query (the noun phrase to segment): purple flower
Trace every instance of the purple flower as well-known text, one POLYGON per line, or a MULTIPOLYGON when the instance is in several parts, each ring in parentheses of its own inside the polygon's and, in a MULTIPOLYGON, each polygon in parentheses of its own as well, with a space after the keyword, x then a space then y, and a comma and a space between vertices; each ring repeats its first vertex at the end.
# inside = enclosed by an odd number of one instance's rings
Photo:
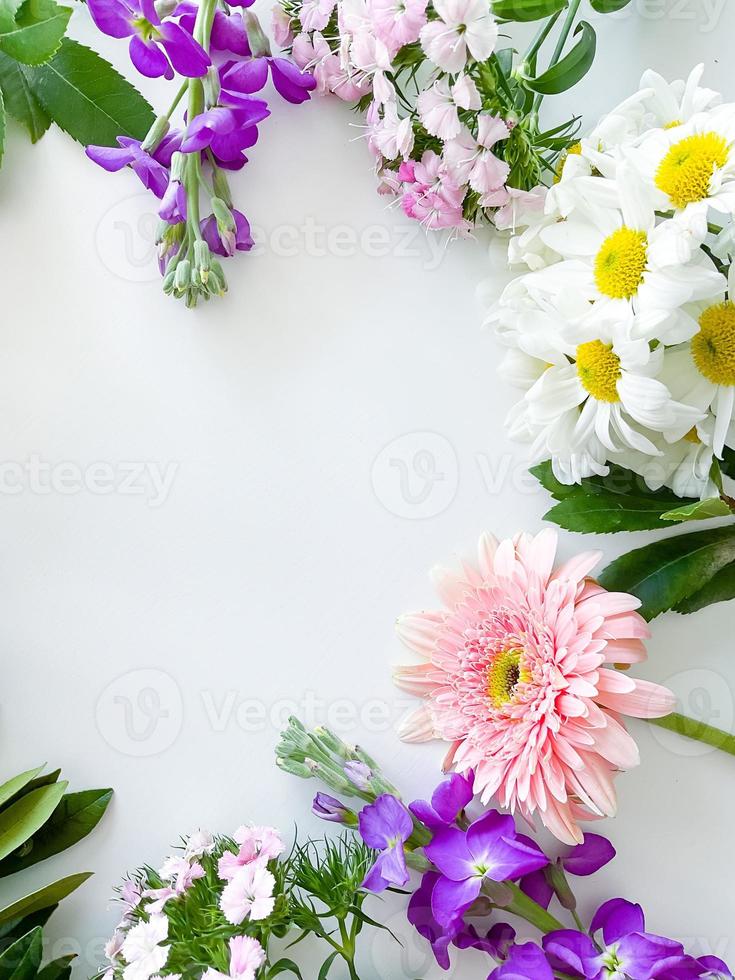
POLYGON ((311 91, 316 87, 316 79, 308 72, 302 70, 288 59, 265 56, 238 63, 228 63, 220 69, 220 74, 222 89, 222 101, 230 105, 240 105, 242 97, 262 90, 267 81, 269 66, 274 87, 283 98, 294 104, 299 104, 309 100, 311 91))
POLYGON ((440 923, 446 923, 464 912, 478 896, 485 878, 500 882, 514 879, 548 865, 548 859, 535 844, 518 840, 513 817, 490 811, 473 823, 466 832, 453 827, 437 828, 432 840, 425 848, 425 853, 442 874, 442 880, 435 885, 432 901, 434 915, 440 923))
POLYGON ((430 804, 422 800, 414 801, 409 807, 412 813, 423 823, 432 830, 436 830, 454 823, 460 813, 473 800, 473 778, 471 773, 469 777, 456 773, 452 774, 438 786, 432 795, 430 804))
POLYGON ((606 976, 628 977, 632 980, 681 980, 702 975, 703 967, 685 953, 682 945, 674 941, 645 932, 645 922, 642 907, 618 898, 609 901, 599 908, 593 919, 590 929, 591 936, 601 930, 603 943, 599 947, 589 935, 572 930, 561 930, 544 936, 543 945, 552 966, 562 972, 591 980, 606 976))
POLYGON ((516 938, 516 931, 508 923, 495 923, 484 936, 480 935, 473 925, 463 926, 459 933, 453 938, 454 945, 461 949, 474 948, 487 953, 496 960, 505 960, 516 938))
POLYGON ((717 957, 713 956, 706 956, 699 959, 698 962, 706 971, 704 975, 708 980, 733 980, 733 974, 725 963, 717 957))
POLYGON ((211 251, 222 256, 232 256, 236 250, 249 251, 254 246, 249 223, 244 215, 236 209, 231 209, 231 215, 234 223, 234 227, 224 225, 213 213, 201 223, 201 232, 211 251))
POLYGON ((365 792, 369 790, 370 786, 370 781, 373 775, 369 766, 359 760, 355 760, 347 763, 343 768, 344 773, 353 785, 359 790, 365 792))
POLYGON ((104 33, 116 38, 130 37, 129 49, 131 60, 140 73, 148 77, 164 76, 169 79, 174 78, 174 70, 185 77, 200 77, 205 74, 211 62, 207 53, 185 28, 172 19, 161 19, 156 11, 154 0, 88 0, 88 7, 96 26, 104 33))
POLYGON ((109 172, 116 172, 129 165, 146 188, 151 190, 159 199, 163 197, 169 182, 168 170, 164 164, 142 149, 140 141, 124 136, 117 136, 118 148, 90 145, 84 150, 89 158, 109 172))
POLYGON ((210 147, 218 162, 232 163, 235 169, 244 163, 243 151, 257 142, 258 134, 256 123, 270 115, 265 101, 250 99, 246 107, 236 108, 215 107, 195 117, 188 125, 181 148, 183 152, 197 152, 210 147))
MULTIPOLYGON (((358 822, 355 813, 347 807, 339 800, 323 792, 318 792, 315 797, 312 806, 312 812, 317 816, 327 821, 345 824, 353 826, 358 822)), ((233 212, 236 215, 240 212, 233 212)))
MULTIPOLYGON (((247 58, 251 54, 242 14, 238 11, 228 15, 218 7, 215 12, 210 35, 210 49, 215 51, 228 52, 247 58)), ((176 7, 175 15, 179 17, 179 24, 191 34, 193 31, 198 7, 196 3, 187 0, 176 7)))
POLYGON ((396 797, 389 794, 384 794, 376 799, 374 803, 363 808, 359 815, 359 831, 364 842, 370 847, 381 852, 363 882, 363 887, 371 891, 380 892, 391 884, 403 885, 408 881, 409 877, 405 859, 404 844, 413 832, 413 823, 410 813, 396 797))
POLYGON ((553 980, 554 975, 546 958, 539 947, 531 943, 513 946, 506 961, 489 975, 488 980, 553 980))
MULTIPOLYGON (((612 860, 616 853, 612 843, 600 835, 586 833, 582 844, 566 848, 556 861, 563 870, 577 876, 588 876, 594 874, 612 860)), ((554 890, 544 871, 537 871, 522 878, 519 883, 523 892, 545 908, 549 907, 554 890)))
POLYGON ((432 910, 432 897, 434 888, 441 878, 438 873, 430 871, 424 874, 420 885, 409 901, 407 912, 408 921, 431 946, 439 966, 446 970, 449 969, 450 963, 448 948, 451 941, 458 933, 462 925, 461 920, 447 926, 441 926, 434 916, 432 910))

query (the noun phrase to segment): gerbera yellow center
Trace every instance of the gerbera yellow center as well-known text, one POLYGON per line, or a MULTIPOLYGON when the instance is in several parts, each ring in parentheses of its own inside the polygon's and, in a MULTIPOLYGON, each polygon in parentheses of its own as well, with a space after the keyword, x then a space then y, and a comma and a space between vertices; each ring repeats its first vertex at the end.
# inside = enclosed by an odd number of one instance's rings
POLYGON ((487 681, 487 690, 488 696, 494 707, 499 707, 510 701, 518 684, 527 682, 530 678, 530 672, 523 666, 521 650, 512 650, 502 651, 495 656, 488 670, 487 681))
POLYGON ((658 168, 655 179, 656 186, 668 196, 676 208, 683 209, 688 205, 705 199, 709 196, 712 177, 716 170, 725 166, 728 160, 728 144, 725 138, 718 133, 710 132, 690 136, 674 144, 669 150, 658 168))
POLYGON ((559 183, 562 177, 564 166, 569 155, 581 155, 582 148, 581 143, 577 142, 569 147, 561 153, 557 162, 555 174, 554 183, 559 183))
POLYGON ((601 293, 613 299, 628 299, 636 294, 641 283, 646 268, 648 239, 645 233, 624 226, 607 237, 604 241, 596 257, 594 270, 596 284, 601 293))
POLYGON ((691 347, 694 363, 701 374, 715 385, 735 386, 735 304, 729 300, 707 308, 699 318, 700 331, 691 341, 691 347))
POLYGON ((620 400, 617 389, 617 382, 622 375, 619 357, 613 352, 610 345, 605 344, 599 340, 594 340, 578 346, 576 352, 576 366, 578 375, 583 386, 590 395, 599 401, 610 402, 616 402, 620 400))

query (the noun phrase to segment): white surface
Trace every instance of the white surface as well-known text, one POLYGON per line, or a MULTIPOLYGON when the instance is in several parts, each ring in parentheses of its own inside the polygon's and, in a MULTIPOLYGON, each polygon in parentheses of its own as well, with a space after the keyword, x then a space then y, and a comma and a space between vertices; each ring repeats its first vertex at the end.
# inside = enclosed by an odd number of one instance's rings
MULTIPOLYGON (((247 819, 322 830, 307 814, 314 786, 281 775, 271 763, 282 699, 368 745, 408 794, 427 793, 435 782, 443 747, 400 745, 390 728, 405 708, 390 684, 390 664, 404 655, 392 631, 397 613, 433 604, 427 569, 457 550, 470 551, 483 527, 502 535, 538 528, 548 497, 520 482, 524 457, 505 439, 502 423, 512 395, 495 378, 495 341, 480 331, 474 285, 491 272, 503 281, 502 249, 488 262, 485 240, 442 248, 375 194, 367 152, 348 107, 327 100, 292 108, 273 97, 273 113, 245 171, 235 178, 236 200, 270 243, 261 253, 227 262, 230 296, 193 312, 163 296, 142 234, 151 234, 150 207, 132 174, 107 175, 87 161, 78 146, 54 129, 34 148, 12 127, 0 184, 3 302, 0 383, 1 460, 24 464, 33 457, 53 467, 54 486, 45 472, 17 494, 2 493, 3 694, 0 719, 4 775, 46 760, 62 767, 76 789, 112 784, 117 792, 109 814, 92 838, 34 873, 39 882, 66 871, 93 868, 97 876, 56 914, 49 930, 57 954, 68 941, 82 948, 79 975, 90 975, 116 916, 106 903, 111 885, 127 868, 163 857, 168 843, 200 823, 225 832, 247 819), (399 493, 399 470, 424 450, 432 453, 440 475, 422 505, 399 493), (139 688, 153 685, 168 715, 140 742, 127 733, 121 698, 132 698, 134 734, 150 719, 134 702, 139 688), (167 498, 124 492, 119 483, 131 463, 175 475, 167 498), (118 488, 108 494, 73 488, 80 472, 98 486, 106 471, 88 468, 106 462, 118 488), (316 240, 302 229, 310 222, 320 230, 316 240)), ((586 891, 589 903, 618 893, 643 902, 651 927, 735 960, 732 814, 735 803, 735 760, 660 736, 638 724, 643 765, 619 780, 620 816, 602 828, 617 844, 620 857, 586 891)), ((694 0, 634 0, 626 12, 601 24, 599 57, 585 85, 563 100, 563 108, 587 113, 587 121, 633 90, 645 65, 679 76, 698 60, 707 62, 706 82, 735 96, 729 63, 735 5, 694 0)), ((709 697, 714 723, 733 723, 732 607, 718 607, 686 620, 670 615, 657 621, 644 676, 674 683, 695 713, 709 697)), ((388 939, 366 950, 362 977, 434 976, 409 937, 410 967, 388 939)), ((563 536, 563 553, 598 546, 611 558, 645 537, 592 539, 563 536)), ((125 44, 96 36, 94 43, 129 74, 125 44)), ((484 976, 481 960, 465 955, 456 977, 484 976)), ((93 39, 81 11, 72 28, 79 39, 93 39)), ((3 882, 12 895, 29 882, 3 882)), ((414 473, 411 495, 425 487, 414 473)))

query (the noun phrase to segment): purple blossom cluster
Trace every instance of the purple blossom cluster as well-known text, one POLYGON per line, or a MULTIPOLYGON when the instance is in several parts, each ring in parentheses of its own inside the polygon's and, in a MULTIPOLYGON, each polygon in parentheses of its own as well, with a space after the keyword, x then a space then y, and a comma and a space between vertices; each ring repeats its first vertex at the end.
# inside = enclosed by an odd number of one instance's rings
POLYGON ((471 819, 467 812, 473 800, 473 777, 452 774, 437 787, 430 801, 417 801, 407 806, 395 795, 384 792, 355 815, 336 799, 318 793, 313 811, 326 819, 357 826, 364 842, 378 853, 362 885, 376 892, 410 883, 410 866, 423 871, 420 883, 409 899, 408 920, 430 945, 440 967, 450 968, 450 949, 474 948, 488 954, 496 963, 487 980, 552 980, 559 976, 593 980, 733 980, 733 974, 722 960, 714 956, 692 957, 679 942, 648 932, 642 907, 621 898, 610 899, 596 911, 587 929, 579 917, 567 876, 591 876, 616 856, 610 841, 596 834, 585 834, 583 843, 566 849, 552 860, 532 839, 517 832, 513 817, 490 809, 471 819), (507 922, 486 920, 497 908, 520 917, 538 928, 543 935, 539 942, 517 942, 516 930, 507 922), (573 917, 569 929, 549 911, 554 900, 573 917))
POLYGON ((182 78, 182 84, 168 112, 159 117, 142 142, 125 135, 117 137, 118 147, 88 146, 88 157, 111 173, 129 167, 159 201, 159 262, 166 292, 184 298, 189 306, 226 291, 226 281, 218 259, 254 247, 247 217, 234 207, 226 172, 239 171, 248 161, 246 153, 259 139, 259 125, 271 114, 267 101, 260 96, 269 79, 278 94, 293 105, 306 102, 317 83, 313 75, 285 57, 274 57, 254 13, 247 9, 254 0, 234 0, 230 3, 205 0, 89 0, 88 7, 98 29, 114 38, 129 38, 130 58, 139 72, 148 77, 182 78), (183 100, 186 106, 180 127, 172 127, 171 118, 183 100), (202 214, 202 202, 208 203, 207 213, 202 214))

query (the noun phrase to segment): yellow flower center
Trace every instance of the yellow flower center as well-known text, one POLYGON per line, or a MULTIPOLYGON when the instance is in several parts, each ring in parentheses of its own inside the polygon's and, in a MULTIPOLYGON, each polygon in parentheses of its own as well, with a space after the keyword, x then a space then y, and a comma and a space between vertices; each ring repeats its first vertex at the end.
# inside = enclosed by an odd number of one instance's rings
POLYGON ((564 166, 569 155, 581 155, 582 147, 580 142, 577 142, 562 152, 557 162, 554 180, 554 183, 559 183, 562 177, 564 166))
POLYGON ((697 432, 696 426, 694 426, 684 435, 683 439, 688 442, 696 445, 701 443, 700 439, 697 432))
POLYGON ((488 670, 487 681, 487 690, 488 696, 494 707, 500 707, 511 700, 518 684, 529 682, 531 675, 527 668, 523 667, 521 650, 512 650, 502 651, 495 656, 488 670))
POLYGON ((646 233, 623 226, 605 239, 596 257, 594 270, 596 284, 601 293, 613 299, 628 299, 636 294, 641 283, 646 268, 648 239, 646 233))
POLYGON ((668 196, 676 208, 683 209, 688 205, 705 199, 709 196, 712 177, 716 170, 725 166, 728 160, 729 150, 727 140, 718 133, 710 132, 690 136, 673 145, 669 150, 658 168, 655 179, 656 186, 668 196))
POLYGON ((666 131, 674 128, 676 128, 682 124, 681 120, 675 119, 668 123, 663 127, 666 131))
POLYGON ((599 340, 595 340, 578 345, 576 352, 576 365, 578 375, 583 386, 591 396, 599 401, 610 402, 616 402, 620 400, 617 389, 617 382, 622 375, 619 357, 613 352, 610 345, 605 344, 599 340))
POLYGON ((711 382, 718 385, 731 386, 735 385, 735 304, 729 300, 707 308, 699 318, 700 329, 691 342, 693 360, 700 373, 711 382))

